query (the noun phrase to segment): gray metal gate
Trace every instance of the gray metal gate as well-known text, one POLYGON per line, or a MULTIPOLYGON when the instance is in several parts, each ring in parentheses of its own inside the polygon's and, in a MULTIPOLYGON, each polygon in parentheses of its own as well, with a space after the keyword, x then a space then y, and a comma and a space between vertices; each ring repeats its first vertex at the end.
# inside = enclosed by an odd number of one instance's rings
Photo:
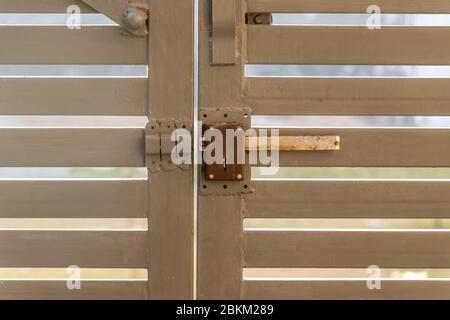
MULTIPOLYGON (((68 7, 76 4, 83 14, 101 12, 116 22, 116 26, 84 26, 80 29, 69 29, 65 26, 0 26, 0 65, 131 65, 148 66, 149 77, 0 77, 0 115, 87 116, 144 116, 150 120, 145 128, 0 128, 0 167, 122 167, 147 168, 149 178, 89 180, 17 179, 0 180, 0 219, 69 219, 69 230, 0 230, 0 269, 32 269, 48 275, 37 279, 3 279, 0 284, 0 298, 97 299, 356 299, 450 298, 449 281, 394 279, 383 281, 381 290, 369 290, 365 279, 315 279, 310 272, 362 270, 374 265, 383 269, 447 269, 450 264, 450 234, 445 230, 353 230, 251 229, 246 226, 257 218, 271 224, 276 219, 404 219, 449 218, 449 181, 337 180, 264 180, 252 178, 252 166, 232 167, 233 177, 219 168, 202 165, 177 166, 171 159, 171 132, 180 128, 199 134, 203 128, 193 124, 197 119, 207 126, 251 128, 253 116, 405 115, 450 116, 448 78, 252 77, 245 74, 246 65, 450 65, 448 27, 386 27, 373 31, 364 26, 282 26, 272 24, 272 13, 365 13, 371 2, 360 0, 199 0, 199 20, 196 26, 196 0, 111 1, 76 0, 0 1, 0 13, 65 13, 68 7), (77 230, 75 219, 147 219, 147 230, 77 230), (68 290, 65 270, 70 266, 81 267, 81 290, 68 290), (254 277, 250 274, 274 274, 281 271, 291 277, 254 277), (124 270, 146 275, 132 278, 116 276, 124 270), (113 272, 115 279, 97 276, 103 272, 113 272)), ((450 163, 450 134, 447 129, 401 128, 280 128, 280 167, 448 167, 450 163)), ((384 13, 450 13, 450 4, 445 1, 425 1, 377 0, 384 13)))

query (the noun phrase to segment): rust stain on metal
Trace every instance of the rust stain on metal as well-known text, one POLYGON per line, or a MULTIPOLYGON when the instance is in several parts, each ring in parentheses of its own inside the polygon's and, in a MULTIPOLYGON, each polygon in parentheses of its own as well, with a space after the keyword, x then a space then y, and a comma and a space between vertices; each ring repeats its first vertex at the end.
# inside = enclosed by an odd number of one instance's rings
POLYGON ((246 151, 259 151, 263 150, 270 151, 335 151, 340 150, 340 136, 282 136, 278 138, 278 143, 272 143, 271 138, 269 137, 246 137, 246 151))

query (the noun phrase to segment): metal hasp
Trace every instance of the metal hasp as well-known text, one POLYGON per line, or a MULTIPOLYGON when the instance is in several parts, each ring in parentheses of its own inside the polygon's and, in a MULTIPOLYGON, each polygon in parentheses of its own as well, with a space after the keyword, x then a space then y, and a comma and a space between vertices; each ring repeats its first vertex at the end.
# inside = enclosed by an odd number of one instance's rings
POLYGON ((118 24, 129 33, 136 36, 146 36, 149 32, 148 25, 149 13, 150 9, 148 5, 144 3, 133 2, 126 0, 81 0, 85 3, 106 16, 118 24))
POLYGON ((210 63, 213 65, 234 65, 236 62, 236 5, 234 0, 212 0, 212 23, 211 46, 211 59, 210 63))
POLYGON ((182 120, 166 119, 168 120, 150 120, 146 126, 145 135, 146 165, 151 172, 154 173, 164 171, 172 171, 178 168, 183 170, 189 168, 192 163, 192 150, 177 150, 177 143, 183 139, 191 139, 191 125, 188 121, 182 120), (190 163, 174 163, 172 157, 173 152, 181 158, 190 158, 190 163), (188 135, 188 137, 180 137, 180 135, 188 135), (189 151, 189 155, 185 153, 189 151), (183 131, 176 130, 178 129, 183 131))

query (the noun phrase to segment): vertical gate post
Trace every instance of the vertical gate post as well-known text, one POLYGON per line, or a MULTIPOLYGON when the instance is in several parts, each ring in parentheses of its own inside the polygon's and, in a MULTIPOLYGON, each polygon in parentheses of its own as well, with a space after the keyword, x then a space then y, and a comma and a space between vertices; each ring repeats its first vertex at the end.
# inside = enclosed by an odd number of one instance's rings
MULTIPOLYGON (((186 170, 177 169, 172 171, 149 172, 149 235, 150 239, 149 250, 149 281, 150 299, 193 299, 193 173, 192 166, 186 170)), ((193 71, 194 53, 193 46, 194 0, 153 0, 151 3, 149 49, 149 109, 148 114, 150 120, 167 119, 178 119, 189 120, 192 124, 194 107, 193 71)))
MULTIPOLYGON (((241 299, 243 257, 242 256, 242 222, 243 196, 239 194, 232 194, 228 195, 209 193, 199 195, 198 216, 199 225, 198 252, 198 299, 241 299)), ((212 18, 212 0, 201 0, 200 15, 199 82, 199 99, 200 109, 207 108, 223 109, 228 107, 239 108, 245 107, 241 92, 243 69, 243 62, 242 55, 243 49, 242 32, 236 32, 236 64, 216 65, 211 57, 212 18)), ((235 30, 242 30, 244 26, 243 12, 244 0, 228 0, 235 1, 235 30)))

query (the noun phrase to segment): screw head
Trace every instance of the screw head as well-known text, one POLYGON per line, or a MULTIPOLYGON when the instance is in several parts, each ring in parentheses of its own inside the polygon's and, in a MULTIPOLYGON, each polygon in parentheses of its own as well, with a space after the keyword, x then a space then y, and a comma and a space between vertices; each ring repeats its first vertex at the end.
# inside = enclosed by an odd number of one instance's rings
POLYGON ((240 174, 238 174, 237 177, 238 180, 242 180, 243 178, 244 177, 240 174))
POLYGON ((210 180, 214 180, 215 177, 214 174, 209 174, 209 178, 210 180))

